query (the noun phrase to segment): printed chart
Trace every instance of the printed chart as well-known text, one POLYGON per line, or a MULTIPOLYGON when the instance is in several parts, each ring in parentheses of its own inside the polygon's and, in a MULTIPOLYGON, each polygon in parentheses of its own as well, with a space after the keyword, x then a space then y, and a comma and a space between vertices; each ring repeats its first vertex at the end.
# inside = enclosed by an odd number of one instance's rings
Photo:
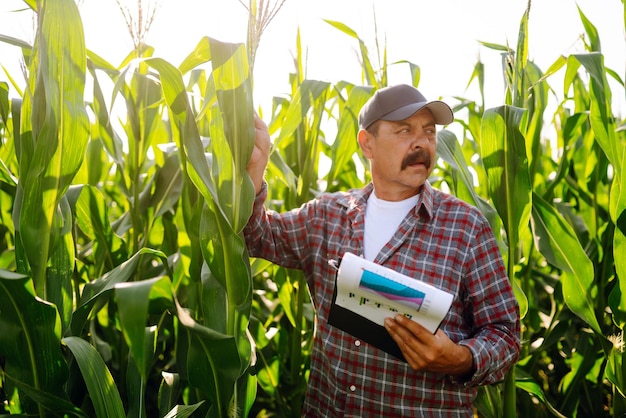
POLYGON ((346 253, 342 258, 337 277, 337 291, 336 304, 370 320, 375 323, 382 326, 385 319, 399 313, 421 324, 431 332, 435 333, 449 309, 453 299, 453 295, 415 278, 409 277, 388 268, 369 261, 350 253, 346 253))

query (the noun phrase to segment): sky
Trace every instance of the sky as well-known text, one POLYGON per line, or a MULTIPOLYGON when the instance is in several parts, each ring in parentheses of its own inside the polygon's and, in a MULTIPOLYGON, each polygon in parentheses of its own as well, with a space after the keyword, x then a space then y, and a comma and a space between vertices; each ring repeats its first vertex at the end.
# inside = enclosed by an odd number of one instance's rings
MULTIPOLYGON (((375 52, 375 26, 381 46, 386 46, 389 64, 404 59, 421 67, 420 91, 429 99, 442 98, 452 104, 454 95, 478 99, 477 90, 466 90, 474 65, 480 60, 485 64, 487 107, 502 105, 504 100, 500 53, 482 46, 479 41, 516 47, 519 23, 527 6, 527 0, 287 0, 262 36, 255 65, 255 100, 258 106, 269 108, 272 97, 289 93, 288 76, 294 70, 293 59, 298 28, 307 54, 307 78, 335 82, 345 80, 355 84, 362 84, 357 41, 327 24, 324 19, 343 22, 364 39, 371 53, 375 52)), ((607 66, 624 78, 626 64, 623 4, 621 0, 535 0, 531 5, 529 25, 529 57, 544 71, 561 55, 584 52, 581 36, 584 32, 577 6, 598 29, 607 66)), ((190 53, 202 37, 209 36, 225 42, 246 42, 247 12, 238 0, 156 0, 159 6, 146 42, 155 47, 155 55, 177 65, 190 53)), ((118 65, 132 49, 132 42, 116 0, 81 0, 79 4, 84 26, 87 47, 114 65, 118 65)), ((29 12, 15 12, 24 6, 20 0, 1 0, 0 5, 0 34, 16 37, 31 42, 33 38, 33 24, 29 12)), ((20 49, 0 43, 0 62, 12 76, 19 79, 20 49)), ((408 67, 404 64, 390 67, 390 84, 410 82, 408 67)), ((613 84, 613 92, 620 115, 624 113, 624 90, 613 84)), ((9 80, 0 68, 0 82, 9 80)), ((130 7, 139 0, 122 0, 130 7)), ((559 92, 561 84, 549 80, 559 92)), ((273 4, 281 0, 266 0, 273 4)))

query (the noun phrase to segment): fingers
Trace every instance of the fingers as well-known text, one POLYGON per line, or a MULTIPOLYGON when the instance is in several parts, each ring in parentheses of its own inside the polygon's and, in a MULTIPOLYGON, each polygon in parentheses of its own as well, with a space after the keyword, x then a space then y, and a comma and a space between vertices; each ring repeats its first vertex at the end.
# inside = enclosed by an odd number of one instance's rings
POLYGON ((268 163, 271 146, 271 142, 269 132, 267 126, 255 111, 254 121, 255 133, 255 142, 250 159, 247 166, 247 171, 253 183, 255 189, 255 193, 258 194, 262 188, 263 180, 266 167, 268 163))
POLYGON ((413 369, 418 370, 426 370, 431 360, 430 355, 429 340, 428 336, 432 338, 432 334, 422 326, 400 315, 396 315, 394 319, 388 317, 385 321, 385 327, 394 340, 398 345, 406 360, 413 369))
POLYGON ((399 347, 410 366, 417 371, 429 371, 460 376, 471 374, 474 367, 472 353, 468 347, 459 345, 453 342, 441 329, 435 334, 430 333, 427 329, 415 322, 400 315, 396 315, 393 319, 388 317, 385 321, 385 327, 399 347))
POLYGON ((261 119, 259 115, 255 112, 254 122, 256 139, 256 146, 259 147, 263 154, 268 154, 271 146, 269 131, 266 123, 261 119))
POLYGON ((258 128, 256 129, 267 127, 265 123, 260 117, 256 111, 254 113, 254 120, 255 128, 258 128))

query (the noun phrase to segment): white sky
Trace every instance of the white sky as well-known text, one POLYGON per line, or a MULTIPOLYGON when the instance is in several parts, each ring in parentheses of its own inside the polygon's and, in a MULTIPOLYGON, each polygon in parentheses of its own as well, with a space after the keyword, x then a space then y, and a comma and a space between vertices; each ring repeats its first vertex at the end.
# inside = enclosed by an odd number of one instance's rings
MULTIPOLYGON (((300 28, 303 46, 308 52, 307 78, 334 82, 346 80, 356 84, 361 84, 360 66, 356 57, 357 41, 325 23, 322 19, 338 20, 355 30, 366 42, 371 52, 375 53, 373 16, 375 11, 379 40, 386 43, 389 63, 403 59, 421 66, 422 73, 419 89, 429 98, 460 96, 478 99, 475 88, 466 92, 466 86, 474 66, 479 58, 485 63, 487 107, 496 106, 504 103, 500 53, 481 46, 478 40, 516 47, 519 23, 527 4, 526 0, 288 0, 285 4, 262 37, 255 68, 255 97, 257 104, 269 110, 271 97, 288 93, 288 74, 292 72, 297 28, 300 28)), ((535 0, 531 6, 529 29, 529 56, 544 72, 559 56, 585 51, 579 37, 585 32, 576 8, 577 4, 599 31, 606 65, 624 77, 626 61, 625 55, 624 12, 621 0, 535 0)), ((237 0, 159 0, 161 4, 147 41, 156 48, 155 54, 177 66, 204 35, 227 42, 245 42, 247 12, 237 0)), ((116 66, 132 50, 132 42, 115 0, 82 0, 79 5, 83 19, 87 47, 116 66)), ((33 38, 32 20, 27 12, 11 12, 24 7, 20 0, 1 0, 0 5, 0 33, 29 41, 33 38)), ((6 67, 14 78, 20 79, 18 48, 0 43, 0 64, 6 67)), ((408 66, 397 66, 390 74, 390 84, 409 81, 408 66)), ((613 84, 613 94, 620 114, 624 111, 624 91, 613 84)), ((556 91, 562 93, 561 81, 549 80, 556 91)), ((8 78, 0 68, 0 82, 8 78)), ((136 4, 137 0, 125 0, 127 5, 136 4)))

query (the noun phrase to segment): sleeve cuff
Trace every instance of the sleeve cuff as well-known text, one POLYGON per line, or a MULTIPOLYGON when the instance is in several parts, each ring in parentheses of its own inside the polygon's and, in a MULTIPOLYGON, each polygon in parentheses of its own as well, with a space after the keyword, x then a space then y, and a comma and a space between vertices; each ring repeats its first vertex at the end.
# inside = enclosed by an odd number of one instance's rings
MULTIPOLYGON (((483 350, 476 344, 461 341, 459 344, 469 348, 472 355, 473 365, 473 372, 471 375, 463 376, 449 376, 449 379, 453 384, 462 386, 468 388, 480 385, 483 380, 485 374, 485 370, 479 366, 485 362, 479 360, 486 357, 480 355, 483 350)), ((488 353, 486 353, 488 357, 488 353)))

